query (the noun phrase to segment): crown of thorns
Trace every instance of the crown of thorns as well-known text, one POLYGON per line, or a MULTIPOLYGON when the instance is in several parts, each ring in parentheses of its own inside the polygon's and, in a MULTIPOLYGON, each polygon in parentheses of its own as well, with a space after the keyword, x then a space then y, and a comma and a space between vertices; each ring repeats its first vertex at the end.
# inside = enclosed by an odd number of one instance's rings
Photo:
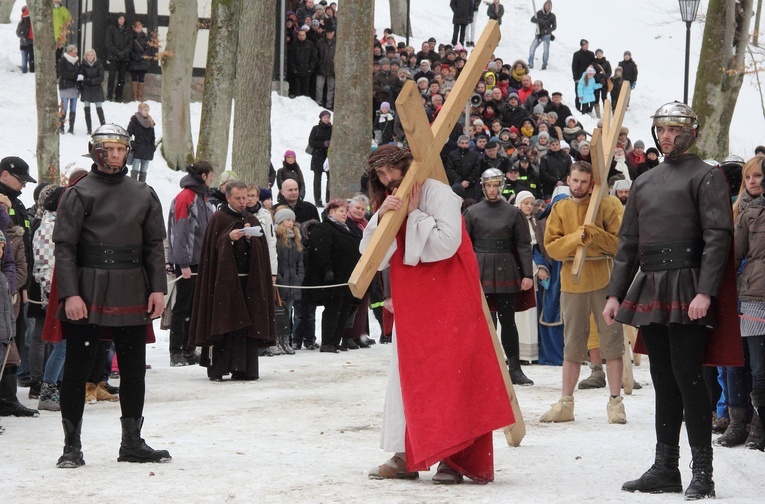
POLYGON ((373 171, 379 168, 390 165, 394 165, 404 160, 411 162, 412 156, 410 149, 400 149, 384 154, 378 154, 374 160, 370 159, 368 165, 370 170, 373 171))

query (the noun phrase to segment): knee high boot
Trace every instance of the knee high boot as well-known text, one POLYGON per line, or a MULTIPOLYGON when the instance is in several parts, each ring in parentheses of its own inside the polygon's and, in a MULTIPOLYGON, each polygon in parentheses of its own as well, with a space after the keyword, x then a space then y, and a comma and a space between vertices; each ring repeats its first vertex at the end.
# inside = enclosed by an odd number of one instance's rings
POLYGON ((138 172, 138 181, 140 182, 144 182, 146 181, 147 173, 142 171, 140 172, 138 172))
POLYGON ((33 417, 39 416, 38 410, 31 409, 26 407, 19 402, 17 396, 17 379, 16 377, 18 366, 14 365, 7 365, 5 370, 1 380, 0 378, 0 416, 33 417))
POLYGON ((59 468, 76 468, 85 465, 85 463, 81 449, 81 433, 82 419, 75 427, 69 419, 62 419, 62 423, 65 435, 65 441, 64 450, 56 465, 59 468))
POLYGON ((102 107, 96 107, 96 110, 99 121, 102 126, 106 123, 104 114, 103 109, 102 107))
POLYGON ((139 176, 140 172, 136 170, 132 169, 130 172, 131 177, 137 180, 139 179, 139 176))
POLYGON ((697 447, 691 447, 692 459, 692 480, 685 493, 685 500, 696 500, 715 497, 715 485, 712 478, 713 474, 713 450, 711 446, 697 447))
MULTIPOLYGON (((756 414, 758 415, 760 423, 759 431, 761 435, 763 434, 762 419, 765 412, 765 390, 759 389, 755 389, 751 393, 752 404, 756 414)), ((747 443, 747 447, 751 449, 757 449, 761 451, 765 451, 765 439, 760 436, 759 442, 755 443, 754 439, 752 444, 747 443)))
POLYGON ((168 451, 164 450, 155 450, 148 446, 141 437, 141 430, 144 419, 144 417, 132 418, 121 417, 122 431, 122 439, 119 453, 118 462, 135 462, 139 463, 150 462, 164 462, 172 459, 168 451))
POLYGON ((91 110, 89 106, 84 109, 85 121, 87 130, 87 134, 90 135, 92 134, 92 129, 91 110))
POLYGON ((60 112, 60 116, 59 133, 61 134, 65 134, 66 132, 65 126, 66 120, 66 112, 65 110, 60 112))
POLYGON ((682 492, 682 486, 681 475, 679 469, 679 447, 667 445, 662 443, 656 443, 655 464, 638 479, 624 483, 622 487, 622 491, 634 492, 657 493, 678 493, 682 492))
POLYGON ((601 118, 601 109, 600 102, 598 101, 596 101, 594 105, 594 108, 596 115, 597 118, 601 118))
MULTIPOLYGON (((508 368, 511 380, 514 385, 529 386, 533 385, 535 383, 525 375, 521 368, 519 356, 519 337, 516 330, 515 333, 510 335, 507 342, 507 346, 504 348, 508 362, 508 368)), ((503 338, 505 329, 503 327, 503 338)))
POLYGON ((76 112, 72 111, 70 111, 69 116, 69 126, 68 133, 72 134, 74 133, 73 129, 75 124, 76 112))
POLYGON ((142 103, 143 99, 143 94, 144 84, 143 82, 139 82, 137 88, 137 101, 142 103))

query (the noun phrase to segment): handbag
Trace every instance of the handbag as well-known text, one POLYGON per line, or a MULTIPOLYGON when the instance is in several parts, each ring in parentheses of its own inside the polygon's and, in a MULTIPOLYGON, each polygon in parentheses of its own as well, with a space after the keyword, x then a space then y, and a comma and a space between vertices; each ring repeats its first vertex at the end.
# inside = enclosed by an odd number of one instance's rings
POLYGON ((314 151, 314 148, 309 145, 308 145, 305 150, 306 154, 311 155, 313 155, 314 151))
POLYGON ((291 324, 290 315, 287 309, 283 304, 278 288, 275 288, 276 292, 275 303, 275 319, 277 336, 289 336, 291 333, 291 324))

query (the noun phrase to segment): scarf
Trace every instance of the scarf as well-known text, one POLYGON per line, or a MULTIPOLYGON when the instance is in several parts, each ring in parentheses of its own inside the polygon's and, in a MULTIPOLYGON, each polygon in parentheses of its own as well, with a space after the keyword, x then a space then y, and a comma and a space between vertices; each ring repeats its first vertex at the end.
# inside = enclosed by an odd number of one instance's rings
POLYGON ((328 215, 327 214, 327 219, 332 222, 342 227, 346 230, 350 232, 350 230, 345 222, 341 222, 334 218, 328 215))
POLYGON ((511 75, 514 80, 518 82, 521 82, 523 77, 528 73, 525 69, 519 70, 514 69, 511 71, 511 75))
POLYGON ((625 161, 625 156, 614 156, 615 165, 615 169, 621 173, 626 178, 623 180, 631 181, 631 179, 628 168, 625 161))
POLYGON ((135 113, 135 116, 137 120, 143 128, 147 128, 147 129, 152 127, 156 124, 155 123, 151 117, 152 116, 143 117, 142 113, 139 111, 135 113))
POLYGON ((534 129, 532 126, 524 126, 520 128, 520 132, 525 136, 529 138, 533 137, 534 129))
POLYGON ((67 53, 64 53, 63 55, 71 64, 76 65, 79 59, 77 56, 72 56, 67 53))

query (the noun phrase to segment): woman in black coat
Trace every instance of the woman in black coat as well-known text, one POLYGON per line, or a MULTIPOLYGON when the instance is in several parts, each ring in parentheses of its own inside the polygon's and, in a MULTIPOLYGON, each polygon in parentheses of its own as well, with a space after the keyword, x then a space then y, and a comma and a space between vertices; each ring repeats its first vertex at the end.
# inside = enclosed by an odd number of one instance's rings
POLYGON ((131 176, 145 183, 150 161, 153 160, 155 149, 155 132, 154 127, 155 123, 149 114, 149 106, 145 103, 139 104, 138 110, 131 118, 127 130, 128 134, 133 138, 131 145, 133 156, 131 176))
POLYGON ((143 24, 139 21, 135 21, 133 28, 133 40, 131 48, 131 60, 130 67, 132 86, 133 100, 141 103, 142 100, 145 75, 149 69, 150 48, 148 35, 143 31, 143 24))
POLYGON ((101 125, 105 125, 105 119, 102 104, 105 100, 102 83, 103 83, 105 74, 103 65, 97 58, 94 50, 90 49, 85 54, 80 67, 80 72, 83 77, 82 84, 81 98, 83 102, 88 136, 92 133, 92 128, 91 111, 90 107, 91 103, 95 104, 98 117, 101 125))
POLYGON ((68 45, 64 54, 58 62, 58 84, 60 100, 60 133, 65 133, 65 123, 67 108, 69 111, 69 126, 68 133, 73 133, 73 129, 75 121, 77 100, 79 97, 79 83, 84 79, 80 74, 80 63, 77 54, 79 49, 74 45, 68 45))
MULTIPOLYGON (((325 110, 320 113, 320 120, 319 124, 313 127, 309 136, 308 144, 313 150, 310 169, 314 172, 314 202, 317 207, 323 207, 321 196, 321 181, 324 170, 324 165, 330 144, 332 132, 332 125, 330 121, 331 115, 329 111, 325 110)), ((327 171, 326 201, 329 201, 329 196, 330 176, 329 171, 327 171)))
MULTIPOLYGON (((335 199, 327 204, 327 218, 314 229, 309 241, 308 262, 306 277, 306 285, 327 285, 342 284, 347 282, 360 257, 359 248, 360 239, 346 225, 348 203, 342 199, 335 199)), ((343 340, 343 334, 355 303, 348 286, 334 288, 309 290, 308 294, 316 304, 324 304, 325 308, 322 317, 322 343, 319 351, 335 353, 359 347, 351 340, 343 340)))

